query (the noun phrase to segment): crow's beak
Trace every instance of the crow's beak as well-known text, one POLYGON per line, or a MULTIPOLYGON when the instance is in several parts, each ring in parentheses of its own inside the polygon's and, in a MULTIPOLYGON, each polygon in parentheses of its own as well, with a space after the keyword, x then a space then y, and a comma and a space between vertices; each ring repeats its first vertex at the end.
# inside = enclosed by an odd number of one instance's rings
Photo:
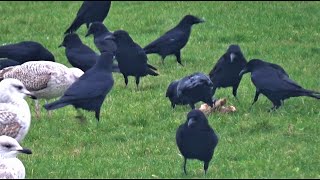
POLYGON ((199 23, 202 23, 206 21, 203 19, 199 19, 199 23))
POLYGON ((115 38, 113 34, 111 34, 106 36, 105 35, 104 40, 114 40, 115 38))
POLYGON ((32 154, 32 151, 28 149, 24 148, 20 150, 18 150, 18 152, 26 154, 32 154))
POLYGON ((188 121, 188 126, 189 128, 192 124, 196 123, 195 122, 194 118, 190 118, 188 121))
POLYGON ((237 56, 233 53, 230 54, 230 60, 232 64, 234 60, 234 58, 237 56))
POLYGON ((63 47, 63 44, 61 44, 57 47, 59 48, 63 47))
POLYGON ((84 36, 87 37, 92 34, 90 32, 86 32, 88 33, 84 36))
POLYGON ((241 76, 246 73, 248 73, 248 72, 247 68, 244 68, 239 74, 239 76, 241 76))

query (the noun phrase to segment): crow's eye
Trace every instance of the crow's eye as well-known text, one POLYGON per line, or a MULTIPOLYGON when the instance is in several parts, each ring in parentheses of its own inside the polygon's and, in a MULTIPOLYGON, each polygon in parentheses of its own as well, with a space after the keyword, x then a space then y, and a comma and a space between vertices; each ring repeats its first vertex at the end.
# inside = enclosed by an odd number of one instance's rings
POLYGON ((9 149, 12 147, 14 147, 10 144, 4 144, 3 146, 9 149))

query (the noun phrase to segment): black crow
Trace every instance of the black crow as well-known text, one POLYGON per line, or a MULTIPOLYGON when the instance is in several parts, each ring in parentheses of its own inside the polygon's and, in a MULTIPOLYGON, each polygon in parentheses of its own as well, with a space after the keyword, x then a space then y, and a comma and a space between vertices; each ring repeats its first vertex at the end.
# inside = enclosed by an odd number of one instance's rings
POLYGON ((78 35, 75 33, 70 33, 65 36, 63 41, 61 45, 58 47, 65 47, 65 50, 66 56, 70 64, 74 67, 76 67, 80 69, 85 72, 86 71, 92 67, 96 62, 99 57, 100 56, 94 52, 91 48, 84 44, 82 42, 78 35))
POLYGON ((193 109, 195 109, 195 103, 202 101, 213 107, 213 90, 212 92, 213 85, 209 77, 202 73, 197 72, 191 75, 185 77, 179 80, 177 80, 169 84, 166 94, 166 98, 167 97, 170 99, 172 107, 174 108, 176 104, 180 105, 189 104, 189 106, 193 109))
POLYGON ((215 94, 216 89, 219 88, 233 87, 233 91, 232 92, 235 98, 238 100, 237 95, 237 90, 240 83, 242 77, 240 76, 239 75, 240 71, 244 68, 247 62, 241 51, 240 47, 237 45, 230 45, 225 54, 224 53, 217 62, 211 71, 210 70, 209 76, 213 84, 213 94, 215 94))
MULTIPOLYGON (((78 111, 78 107, 79 108, 90 111, 95 111, 95 117, 99 122, 100 116, 100 109, 106 96, 112 88, 114 83, 112 72, 113 52, 103 52, 96 63, 92 68, 88 70, 75 82, 68 88, 62 97, 58 100, 52 103, 44 105, 45 109, 52 110, 60 108, 69 105, 73 105, 78 111)), ((80 119, 82 120, 84 116, 80 115, 80 119)))
POLYGON ((143 50, 138 44, 134 42, 127 32, 123 30, 118 30, 113 33, 113 34, 106 36, 105 40, 108 40, 113 39, 116 44, 117 49, 116 52, 115 58, 118 62, 118 64, 120 71, 123 75, 123 76, 125 80, 126 87, 128 83, 128 76, 134 76, 136 80, 136 84, 138 88, 138 86, 140 81, 140 77, 146 76, 147 75, 158 76, 159 74, 155 72, 156 68, 148 64, 147 61, 148 60, 147 56, 143 50))
POLYGON ((184 157, 184 161, 183 165, 184 173, 187 174, 186 167, 187 159, 197 159, 204 162, 204 170, 206 174, 210 162, 214 154, 214 151, 219 141, 217 136, 214 131, 210 126, 206 117, 202 111, 198 110, 193 110, 188 113, 186 122, 184 124, 180 125, 176 132, 176 142, 179 150, 184 157))
MULTIPOLYGON (((61 47, 65 47, 65 50, 66 56, 70 64, 74 67, 76 67, 80 69, 85 72, 86 71, 92 67, 96 62, 99 57, 99 56, 96 52, 86 45, 82 43, 81 39, 79 37, 76 33, 70 33, 65 36, 63 41, 61 45, 58 46, 61 47)), ((113 72, 119 72, 119 68, 118 68, 117 64, 113 64, 112 69, 113 72)), ((108 49, 111 50, 111 48, 108 49)))
POLYGON ((91 22, 103 22, 104 20, 107 16, 109 12, 111 4, 111 1, 107 1, 103 0, 105 1, 84 1, 79 9, 76 17, 70 26, 65 32, 64 34, 75 32, 81 25, 85 23, 87 27, 88 29, 91 22))
POLYGON ((116 49, 116 45, 113 41, 109 40, 107 40, 103 39, 107 36, 112 34, 103 23, 99 22, 95 22, 91 24, 85 37, 87 37, 92 34, 93 34, 94 39, 94 43, 97 48, 98 48, 100 52, 104 51, 108 51, 108 49, 106 49, 106 47, 116 49))
POLYGON ((0 59, 0 70, 2 70, 4 68, 17 65, 20 65, 20 63, 16 61, 11 59, 6 58, 4 59, 0 59))
POLYGON ((180 58, 181 53, 181 49, 186 45, 190 36, 191 30, 192 25, 204 22, 204 20, 196 17, 192 15, 186 15, 179 23, 179 24, 154 41, 150 43, 150 44, 143 48, 147 54, 157 53, 158 54, 162 57, 162 61, 164 64, 164 60, 166 56, 171 55, 175 55, 176 57, 177 62, 183 66, 181 62, 181 56, 180 58))
POLYGON ((55 61, 54 55, 43 46, 40 43, 32 41, 22 41, 22 42, 0 46, 0 58, 8 58, 17 61, 21 64, 28 61, 40 61, 38 60, 45 61, 55 61))
POLYGON ((260 94, 261 93, 267 97, 273 104, 272 111, 280 107, 285 99, 288 99, 292 97, 307 96, 315 98, 320 100, 320 92, 317 92, 310 90, 305 89, 289 78, 288 74, 285 71, 282 67, 276 64, 266 62, 262 60, 258 59, 251 59, 244 68, 239 75, 241 76, 247 72, 251 72, 251 79, 256 88, 256 93, 252 105, 257 101, 260 94))

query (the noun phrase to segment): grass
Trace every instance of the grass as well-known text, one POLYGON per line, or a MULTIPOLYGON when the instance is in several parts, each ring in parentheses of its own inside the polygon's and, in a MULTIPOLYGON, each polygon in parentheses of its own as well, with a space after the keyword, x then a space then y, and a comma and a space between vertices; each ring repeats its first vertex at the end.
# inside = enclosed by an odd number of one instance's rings
MULTIPOLYGON (((92 112, 84 113, 88 120, 86 124, 81 124, 74 118, 76 111, 70 106, 53 111, 52 117, 48 117, 43 107, 41 119, 36 120, 34 110, 34 103, 29 99, 32 115, 32 122, 30 130, 22 145, 33 150, 33 154, 28 156, 24 155, 19 156, 26 167, 26 178, 320 178, 320 140, 319 111, 320 105, 317 100, 305 97, 293 98, 285 101, 285 105, 275 112, 270 113, 266 111, 273 105, 263 95, 249 112, 249 108, 254 96, 255 89, 251 82, 249 75, 245 75, 238 90, 240 104, 232 97, 231 89, 220 89, 215 93, 217 98, 227 97, 229 105, 235 105, 238 111, 233 114, 214 114, 208 117, 210 123, 217 133, 220 140, 206 177, 203 172, 203 164, 197 160, 189 161, 187 167, 189 174, 185 176, 182 169, 183 159, 180 155, 175 143, 175 132, 178 126, 185 121, 186 115, 191 109, 187 106, 178 106, 173 110, 164 94, 170 82, 197 71, 208 73, 230 44, 239 44, 247 60, 258 58, 281 65, 296 82, 309 89, 320 91, 319 71, 320 67, 320 27, 318 21, 320 14, 320 2, 113 2, 108 17, 104 22, 110 30, 125 29, 138 44, 144 46, 177 24, 184 15, 191 14, 207 19, 205 23, 194 26, 188 43, 182 51, 182 61, 186 67, 179 66, 173 57, 167 57, 163 66, 158 55, 148 55, 150 63, 159 69, 160 76, 156 77, 149 76, 141 79, 141 89, 136 91, 134 78, 130 77, 128 87, 124 89, 124 81, 122 75, 114 74, 115 84, 102 106, 101 121, 97 123, 92 112)), ((32 40, 40 42, 54 54, 58 62, 70 66, 65 56, 64 48, 57 48, 63 38, 63 33, 75 16, 81 2, 0 2, 1 18, 0 35, 0 44, 10 43, 26 40, 32 40)), ((92 37, 85 39, 86 28, 84 24, 78 31, 83 42, 96 50, 92 37)))

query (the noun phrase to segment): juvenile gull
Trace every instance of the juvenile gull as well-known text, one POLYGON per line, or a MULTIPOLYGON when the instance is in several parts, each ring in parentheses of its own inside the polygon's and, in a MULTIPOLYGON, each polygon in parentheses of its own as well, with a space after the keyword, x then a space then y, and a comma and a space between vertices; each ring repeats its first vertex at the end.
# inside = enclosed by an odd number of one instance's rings
POLYGON ((4 136, 0 136, 0 179, 24 179, 25 177, 25 168, 23 164, 16 156, 20 153, 28 154, 32 154, 32 151, 28 149, 24 148, 22 148, 18 142, 14 139, 8 136, 2 135, 4 136))
POLYGON ((30 126, 31 120, 31 115, 29 107, 27 103, 24 99, 25 95, 33 96, 25 87, 22 82, 16 79, 9 78, 0 82, 0 135, 5 135, 14 138, 20 143, 24 138, 28 132, 30 126))
MULTIPOLYGON (((23 64, 6 68, 0 71, 0 80, 4 78, 13 78, 18 79, 26 86, 27 90, 31 92, 39 99, 45 99, 47 104, 47 100, 55 98, 62 96, 66 89, 82 75, 83 71, 77 68, 69 68, 62 64, 54 62, 44 61, 30 61, 23 64)), ((38 100, 36 100, 36 114, 39 119, 40 116, 40 109, 38 100)))

